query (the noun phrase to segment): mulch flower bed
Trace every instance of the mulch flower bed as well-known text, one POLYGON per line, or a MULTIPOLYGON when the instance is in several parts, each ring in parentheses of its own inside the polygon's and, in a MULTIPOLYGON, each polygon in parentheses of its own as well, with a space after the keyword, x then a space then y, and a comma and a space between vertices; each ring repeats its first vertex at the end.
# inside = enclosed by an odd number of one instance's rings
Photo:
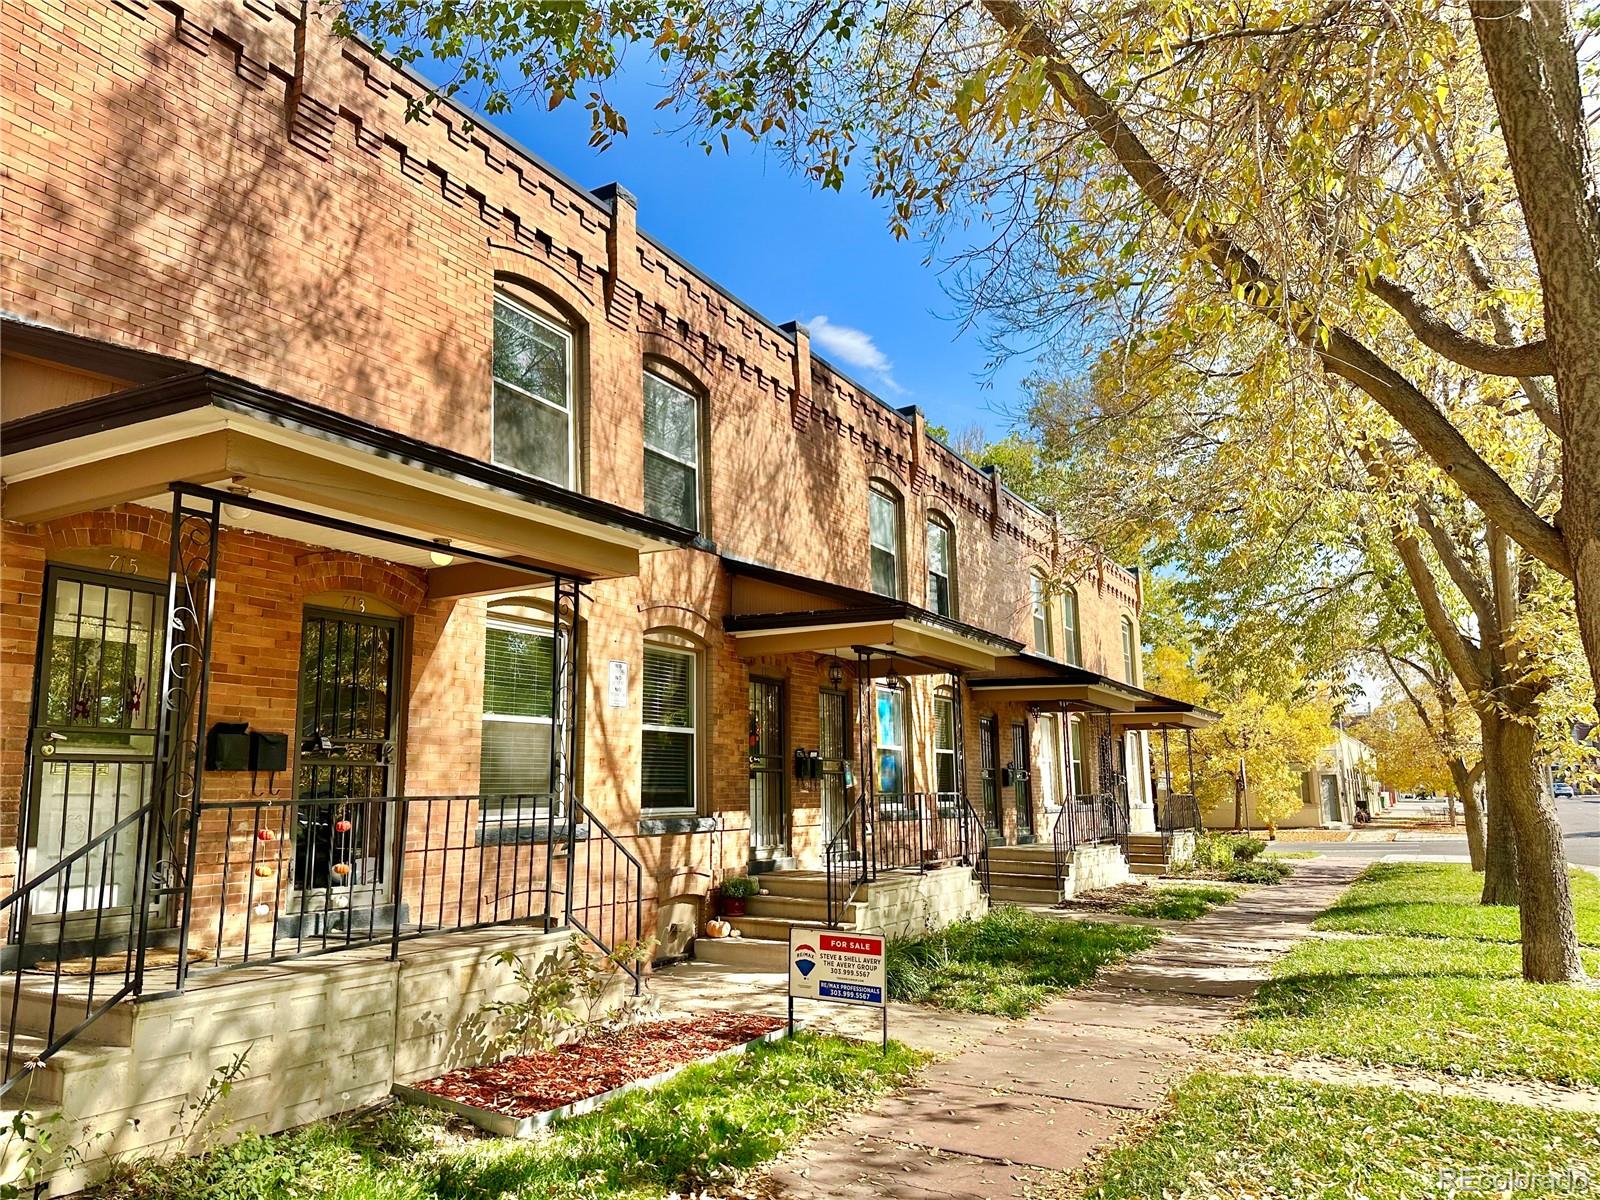
POLYGON ((1074 907, 1092 911, 1114 911, 1130 901, 1147 899, 1153 890, 1148 884, 1124 883, 1075 895, 1064 903, 1064 907, 1074 907))
POLYGON ((579 1041, 530 1055, 516 1055, 493 1064, 458 1069, 412 1087, 467 1105, 515 1117, 526 1117, 556 1109, 696 1061, 770 1033, 786 1024, 782 1018, 720 1011, 712 1011, 690 1017, 651 1022, 599 1040, 579 1041))

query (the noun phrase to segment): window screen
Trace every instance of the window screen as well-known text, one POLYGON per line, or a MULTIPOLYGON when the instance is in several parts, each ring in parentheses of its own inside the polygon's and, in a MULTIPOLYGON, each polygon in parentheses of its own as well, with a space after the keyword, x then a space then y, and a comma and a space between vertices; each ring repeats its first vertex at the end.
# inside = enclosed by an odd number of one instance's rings
POLYGON ((486 630, 480 783, 486 812, 501 806, 493 797, 514 797, 504 803, 507 809, 517 808, 516 796, 523 796, 522 808, 531 814, 535 795, 547 803, 551 785, 552 692, 556 645, 552 631, 535 626, 491 621, 486 630))
POLYGON ((695 396, 648 372, 644 377, 645 412, 644 423, 644 498, 646 514, 689 529, 699 529, 699 406, 695 396))
POLYGON ((696 748, 695 656, 688 652, 652 646, 644 650, 642 779, 641 804, 642 811, 691 811, 695 808, 696 748))

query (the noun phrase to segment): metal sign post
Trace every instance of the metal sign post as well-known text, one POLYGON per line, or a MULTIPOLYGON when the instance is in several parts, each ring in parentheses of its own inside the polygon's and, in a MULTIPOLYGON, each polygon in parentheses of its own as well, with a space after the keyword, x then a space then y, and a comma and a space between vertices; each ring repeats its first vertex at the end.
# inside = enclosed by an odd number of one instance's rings
POLYGON ((886 938, 879 934, 790 926, 788 992, 789 1033, 795 1030, 795 1002, 796 998, 879 1008, 882 1020, 882 1047, 887 1050, 887 993, 884 955, 886 938))

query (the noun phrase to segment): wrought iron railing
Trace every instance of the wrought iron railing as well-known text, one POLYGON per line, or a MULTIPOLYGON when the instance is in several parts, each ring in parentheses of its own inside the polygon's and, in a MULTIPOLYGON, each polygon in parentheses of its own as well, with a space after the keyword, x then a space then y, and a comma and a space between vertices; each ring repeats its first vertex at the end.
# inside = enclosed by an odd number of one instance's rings
POLYGON ((575 820, 566 824, 565 914, 568 921, 618 964, 632 979, 636 994, 642 986, 643 966, 652 948, 646 941, 644 922, 643 865, 604 824, 598 821, 582 803, 575 806, 575 820), (630 947, 631 953, 615 955, 630 947))
POLYGON ((989 891, 988 838, 982 819, 964 795, 953 792, 885 792, 854 800, 824 853, 828 921, 832 926, 841 923, 845 906, 858 886, 884 873, 931 870, 950 865, 971 866, 985 894, 989 891))
POLYGON ((0 1068, 0 1097, 4 1097, 80 1032, 121 1001, 137 992, 143 961, 143 945, 127 926, 144 902, 137 890, 115 919, 124 926, 116 936, 108 936, 106 898, 113 887, 119 843, 134 841, 135 862, 142 860, 145 839, 152 835, 153 804, 147 803, 132 810, 67 855, 37 873, 0 900, 0 926, 8 925, 12 936, 5 950, 5 1011, 4 1056, 0 1068), (24 982, 48 986, 48 1014, 37 1037, 29 1038, 22 1032, 21 1007, 29 990, 24 982), (83 987, 63 991, 63 978, 83 977, 83 987))
POLYGON ((1119 845, 1126 849, 1129 829, 1129 815, 1127 801, 1118 789, 1108 792, 1079 794, 1069 798, 1058 811, 1053 829, 1053 853, 1057 885, 1065 882, 1074 852, 1080 847, 1094 845, 1119 845))
POLYGON ((1169 793, 1158 806, 1157 827, 1160 832, 1169 835, 1176 832, 1195 831, 1201 829, 1201 818, 1197 798, 1191 793, 1169 793))

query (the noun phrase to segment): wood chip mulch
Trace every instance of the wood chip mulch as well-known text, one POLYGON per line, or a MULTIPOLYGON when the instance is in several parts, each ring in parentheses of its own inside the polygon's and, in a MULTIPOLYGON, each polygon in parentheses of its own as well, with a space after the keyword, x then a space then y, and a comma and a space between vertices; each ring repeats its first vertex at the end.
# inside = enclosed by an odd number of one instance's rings
POLYGON ((465 1104, 519 1118, 555 1109, 698 1060, 769 1033, 785 1024, 782 1018, 721 1011, 710 1011, 689 1017, 652 1022, 602 1039, 570 1043, 536 1054, 512 1056, 496 1063, 458 1069, 412 1086, 465 1104))
POLYGON ((1114 911, 1130 901, 1147 899, 1152 891, 1149 885, 1133 883, 1125 883, 1075 895, 1063 905, 1068 908, 1080 908, 1093 911, 1114 911))

